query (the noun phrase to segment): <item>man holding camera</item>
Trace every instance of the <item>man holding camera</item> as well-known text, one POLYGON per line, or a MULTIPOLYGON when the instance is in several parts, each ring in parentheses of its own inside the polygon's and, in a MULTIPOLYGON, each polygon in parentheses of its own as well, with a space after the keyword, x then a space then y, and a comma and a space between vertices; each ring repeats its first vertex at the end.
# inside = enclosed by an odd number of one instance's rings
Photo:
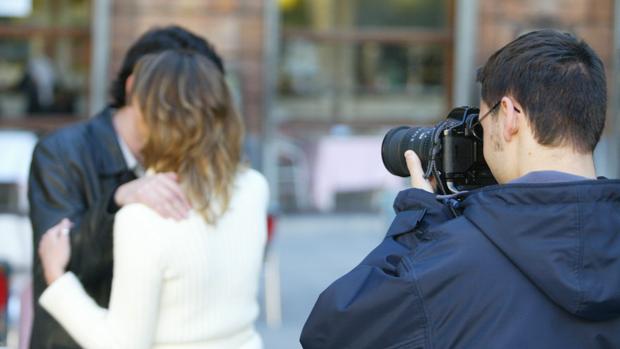
POLYGON ((607 101, 604 68, 600 59, 588 45, 569 34, 546 29, 524 34, 493 54, 479 72, 478 80, 481 84, 481 108, 478 120, 483 126, 483 155, 498 184, 450 196, 436 196, 418 157, 411 149, 405 155, 413 188, 399 193, 394 205, 397 214, 383 242, 353 270, 335 282, 321 294, 304 327, 300 342, 306 348, 620 348, 620 217, 620 180, 596 179, 592 153, 603 131, 607 101))

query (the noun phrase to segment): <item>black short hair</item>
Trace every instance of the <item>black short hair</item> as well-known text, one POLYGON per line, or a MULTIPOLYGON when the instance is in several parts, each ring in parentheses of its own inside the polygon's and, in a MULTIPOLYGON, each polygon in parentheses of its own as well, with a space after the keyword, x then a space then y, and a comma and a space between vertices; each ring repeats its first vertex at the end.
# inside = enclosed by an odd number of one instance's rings
POLYGON ((161 28, 153 28, 145 33, 130 47, 125 56, 121 67, 111 87, 111 106, 118 108, 122 107, 126 105, 126 95, 125 86, 127 78, 132 74, 135 65, 143 56, 168 50, 179 49, 193 51, 198 53, 208 58, 224 75, 225 71, 223 61, 214 48, 207 40, 179 26, 174 25, 161 28))
POLYGON ((554 146, 571 144, 576 151, 583 153, 592 152, 599 140, 605 124, 607 101, 607 90, 604 66, 601 60, 588 44, 569 33, 548 29, 544 29, 524 34, 494 53, 478 72, 477 81, 481 83, 481 98, 488 106, 492 106, 504 96, 510 96, 520 103, 527 114, 537 142, 542 145, 554 146))

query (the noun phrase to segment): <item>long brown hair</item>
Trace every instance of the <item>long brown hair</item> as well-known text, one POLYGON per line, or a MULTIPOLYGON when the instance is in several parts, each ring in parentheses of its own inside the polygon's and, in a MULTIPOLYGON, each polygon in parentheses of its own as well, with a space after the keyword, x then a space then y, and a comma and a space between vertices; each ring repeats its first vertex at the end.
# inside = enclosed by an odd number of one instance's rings
POLYGON ((233 185, 240 164, 243 133, 243 123, 233 104, 230 92, 221 72, 214 64, 200 54, 187 51, 165 51, 159 54, 145 56, 138 63, 135 70, 132 95, 145 121, 148 132, 146 143, 142 151, 145 166, 158 172, 177 172, 184 190, 195 209, 200 212, 208 223, 215 224, 219 216, 228 209, 233 185))

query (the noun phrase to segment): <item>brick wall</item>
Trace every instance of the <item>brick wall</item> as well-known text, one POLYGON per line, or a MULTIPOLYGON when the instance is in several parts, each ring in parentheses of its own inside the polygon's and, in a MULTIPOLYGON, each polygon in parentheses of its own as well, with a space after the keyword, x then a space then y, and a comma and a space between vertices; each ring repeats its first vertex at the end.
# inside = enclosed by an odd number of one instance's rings
POLYGON ((143 32, 155 26, 162 26, 174 24, 182 26, 208 39, 224 59, 229 79, 233 87, 242 99, 241 108, 246 121, 248 133, 257 135, 262 132, 263 118, 263 64, 264 0, 113 0, 111 19, 110 47, 111 53, 110 74, 114 75, 118 70, 127 49, 143 32))
POLYGON ((480 0, 479 31, 479 49, 478 63, 483 64, 490 54, 513 39, 521 33, 532 29, 550 27, 570 31, 587 41, 600 56, 608 69, 612 59, 613 13, 613 0, 507 0, 500 1, 488 0, 480 0))
MULTIPOLYGON (((509 42, 525 31, 540 28, 555 28, 572 32, 584 40, 594 49, 604 62, 606 69, 609 93, 611 91, 613 75, 612 69, 613 53, 614 0, 504 0, 500 1, 488 0, 480 0, 478 50, 477 64, 482 65, 493 52, 509 42)), ((613 99, 609 96, 610 104, 608 108, 607 135, 612 132, 614 120, 612 107, 613 99)))

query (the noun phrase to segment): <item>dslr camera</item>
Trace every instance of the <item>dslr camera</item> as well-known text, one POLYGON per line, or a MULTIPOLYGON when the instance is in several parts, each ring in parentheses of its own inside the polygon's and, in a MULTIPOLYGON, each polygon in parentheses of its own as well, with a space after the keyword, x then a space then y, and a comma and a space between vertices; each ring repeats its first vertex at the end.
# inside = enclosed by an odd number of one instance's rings
POLYGON ((390 129, 383 139, 381 153, 384 165, 389 172, 397 176, 406 177, 410 176, 404 155, 405 151, 412 150, 417 154, 421 161, 425 178, 432 176, 436 179, 439 192, 443 194, 450 194, 473 189, 488 185, 497 184, 483 156, 483 149, 482 126, 478 123, 479 109, 472 107, 459 107, 452 110, 445 120, 432 127, 411 127, 403 126, 390 129))

